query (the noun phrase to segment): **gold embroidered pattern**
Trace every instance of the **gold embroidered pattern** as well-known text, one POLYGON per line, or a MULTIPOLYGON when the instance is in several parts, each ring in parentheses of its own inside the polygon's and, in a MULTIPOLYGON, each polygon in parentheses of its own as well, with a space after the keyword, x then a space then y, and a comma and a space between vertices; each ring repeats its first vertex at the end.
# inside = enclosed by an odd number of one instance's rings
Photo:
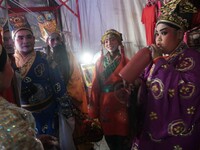
POLYGON ((161 10, 161 14, 157 23, 158 24, 160 22, 168 22, 175 25, 180 27, 181 28, 187 28, 189 25, 186 19, 185 19, 178 15, 181 13, 195 13, 197 12, 197 8, 192 5, 193 4, 187 1, 177 0, 172 0, 166 4, 165 5, 161 7, 160 12, 161 10), (177 9, 178 8, 180 9, 177 9))
POLYGON ((185 82, 183 80, 179 80, 179 83, 177 84, 183 84, 185 82))
POLYGON ((186 129, 186 126, 184 122, 181 120, 176 120, 172 122, 168 125, 168 132, 170 135, 177 136, 182 134, 182 132, 183 134, 186 129))
POLYGON ((192 115, 193 115, 196 109, 192 106, 193 107, 187 108, 187 114, 192 115))
POLYGON ((160 66, 165 69, 169 68, 167 67, 169 66, 165 64, 165 65, 160 66))
POLYGON ((168 92, 169 97, 172 98, 174 97, 175 93, 175 89, 169 89, 168 92))
POLYGON ((184 58, 181 63, 178 63, 180 64, 176 66, 176 69, 179 71, 187 71, 193 69, 195 65, 195 63, 193 59, 194 58, 184 58))
POLYGON ((134 143, 131 149, 132 150, 139 150, 138 147, 138 145, 134 143))
POLYGON ((153 95, 155 99, 159 99, 163 97, 163 94, 164 86, 161 80, 157 78, 155 79, 151 82, 150 88, 152 92, 152 96, 153 95))
POLYGON ((183 150, 181 146, 180 148, 180 145, 175 145, 173 150, 183 150))
POLYGON ((152 141, 157 142, 161 142, 162 140, 161 139, 157 139, 153 138, 153 137, 149 132, 148 134, 149 136, 152 141))
POLYGON ((30 112, 27 111, 23 109, 17 107, 13 104, 7 102, 4 98, 0 96, 0 113, 1 111, 0 118, 0 149, 7 149, 5 150, 12 149, 25 149, 23 148, 30 149, 41 149, 41 147, 39 147, 40 143, 36 140, 34 136, 35 134, 35 124, 34 119, 30 112))
POLYGON ((38 64, 34 69, 34 72, 37 77, 41 77, 45 71, 45 68, 43 63, 38 64))
POLYGON ((149 116, 151 120, 157 120, 158 118, 157 113, 153 112, 151 112, 149 116))
POLYGON ((181 83, 179 86, 179 92, 181 97, 185 99, 191 98, 193 95, 195 91, 195 85, 194 84, 189 82, 190 83, 181 83))
POLYGON ((186 128, 186 126, 184 122, 180 119, 179 120, 175 120, 171 122, 168 126, 168 134, 175 136, 186 136, 191 135, 192 131, 193 131, 194 125, 191 126, 191 128, 186 128))
POLYGON ((22 56, 18 50, 16 50, 14 55, 15 57, 15 62, 20 71, 21 76, 24 78, 28 72, 34 62, 36 56, 36 52, 34 51, 33 51, 27 56, 26 57, 22 56))
POLYGON ((115 35, 120 41, 123 41, 122 34, 119 32, 113 29, 109 29, 111 30, 107 30, 104 34, 101 39, 101 43, 104 43, 107 36, 111 34, 115 35))
POLYGON ((30 58, 20 69, 20 72, 22 77, 25 77, 32 65, 35 59, 35 57, 30 58))

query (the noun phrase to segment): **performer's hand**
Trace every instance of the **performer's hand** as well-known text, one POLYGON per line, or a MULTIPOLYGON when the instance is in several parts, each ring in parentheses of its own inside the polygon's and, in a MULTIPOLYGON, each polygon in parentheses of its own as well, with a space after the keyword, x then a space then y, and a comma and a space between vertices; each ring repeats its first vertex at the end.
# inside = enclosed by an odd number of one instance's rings
POLYGON ((154 59, 158 57, 162 56, 162 49, 157 46, 154 44, 151 45, 152 55, 152 59, 154 59))

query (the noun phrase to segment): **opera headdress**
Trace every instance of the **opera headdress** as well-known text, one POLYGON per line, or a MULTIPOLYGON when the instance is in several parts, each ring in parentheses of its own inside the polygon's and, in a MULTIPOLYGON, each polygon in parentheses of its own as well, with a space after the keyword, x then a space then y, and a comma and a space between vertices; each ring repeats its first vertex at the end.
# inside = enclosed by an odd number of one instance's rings
POLYGON ((50 34, 56 33, 60 34, 60 32, 57 27, 56 21, 53 13, 49 12, 47 13, 39 14, 37 17, 38 23, 41 33, 42 37, 40 38, 44 41, 47 42, 48 37, 52 35, 50 34))
POLYGON ((32 35, 33 34, 30 24, 29 25, 28 21, 24 15, 19 15, 15 16, 12 16, 9 18, 10 28, 12 34, 12 38, 14 38, 15 35, 18 31, 23 30, 27 30, 31 31, 32 35))
POLYGON ((120 42, 122 42, 123 41, 122 34, 119 32, 113 29, 108 29, 110 30, 107 30, 104 34, 101 39, 101 43, 103 44, 104 43, 106 38, 110 35, 110 36, 114 35, 118 40, 120 42))
POLYGON ((193 6, 194 5, 187 0, 171 0, 171 1, 167 3, 162 7, 161 8, 161 15, 160 15, 156 24, 156 25, 160 23, 169 23, 174 25, 180 28, 185 30, 188 29, 190 22, 189 20, 192 18, 191 14, 197 12, 197 8, 193 6))

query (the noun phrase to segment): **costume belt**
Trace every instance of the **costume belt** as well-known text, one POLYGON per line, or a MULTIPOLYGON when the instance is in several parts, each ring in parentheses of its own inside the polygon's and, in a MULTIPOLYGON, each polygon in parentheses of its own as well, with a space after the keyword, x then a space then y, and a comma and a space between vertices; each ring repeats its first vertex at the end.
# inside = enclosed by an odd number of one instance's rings
POLYGON ((53 102, 52 97, 50 97, 46 99, 41 101, 42 102, 31 104, 24 104, 26 105, 22 104, 21 107, 32 112, 36 112, 41 111, 43 110, 49 106, 51 106, 49 105, 53 102))

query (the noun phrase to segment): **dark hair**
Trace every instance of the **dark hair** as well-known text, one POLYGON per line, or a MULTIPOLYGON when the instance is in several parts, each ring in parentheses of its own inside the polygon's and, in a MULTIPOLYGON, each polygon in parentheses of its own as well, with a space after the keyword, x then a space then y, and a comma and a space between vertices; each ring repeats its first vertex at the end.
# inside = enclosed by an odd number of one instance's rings
POLYGON ((71 69, 72 69, 74 68, 70 68, 70 64, 69 60, 70 62, 69 53, 68 54, 67 49, 64 43, 62 41, 62 44, 57 45, 54 47, 53 48, 53 58, 58 65, 58 67, 60 70, 64 79, 64 80, 67 85, 70 78, 71 74, 71 69))
POLYGON ((4 70, 5 65, 7 60, 7 54, 5 48, 2 47, 2 51, 0 55, 0 72, 3 72, 4 70))

